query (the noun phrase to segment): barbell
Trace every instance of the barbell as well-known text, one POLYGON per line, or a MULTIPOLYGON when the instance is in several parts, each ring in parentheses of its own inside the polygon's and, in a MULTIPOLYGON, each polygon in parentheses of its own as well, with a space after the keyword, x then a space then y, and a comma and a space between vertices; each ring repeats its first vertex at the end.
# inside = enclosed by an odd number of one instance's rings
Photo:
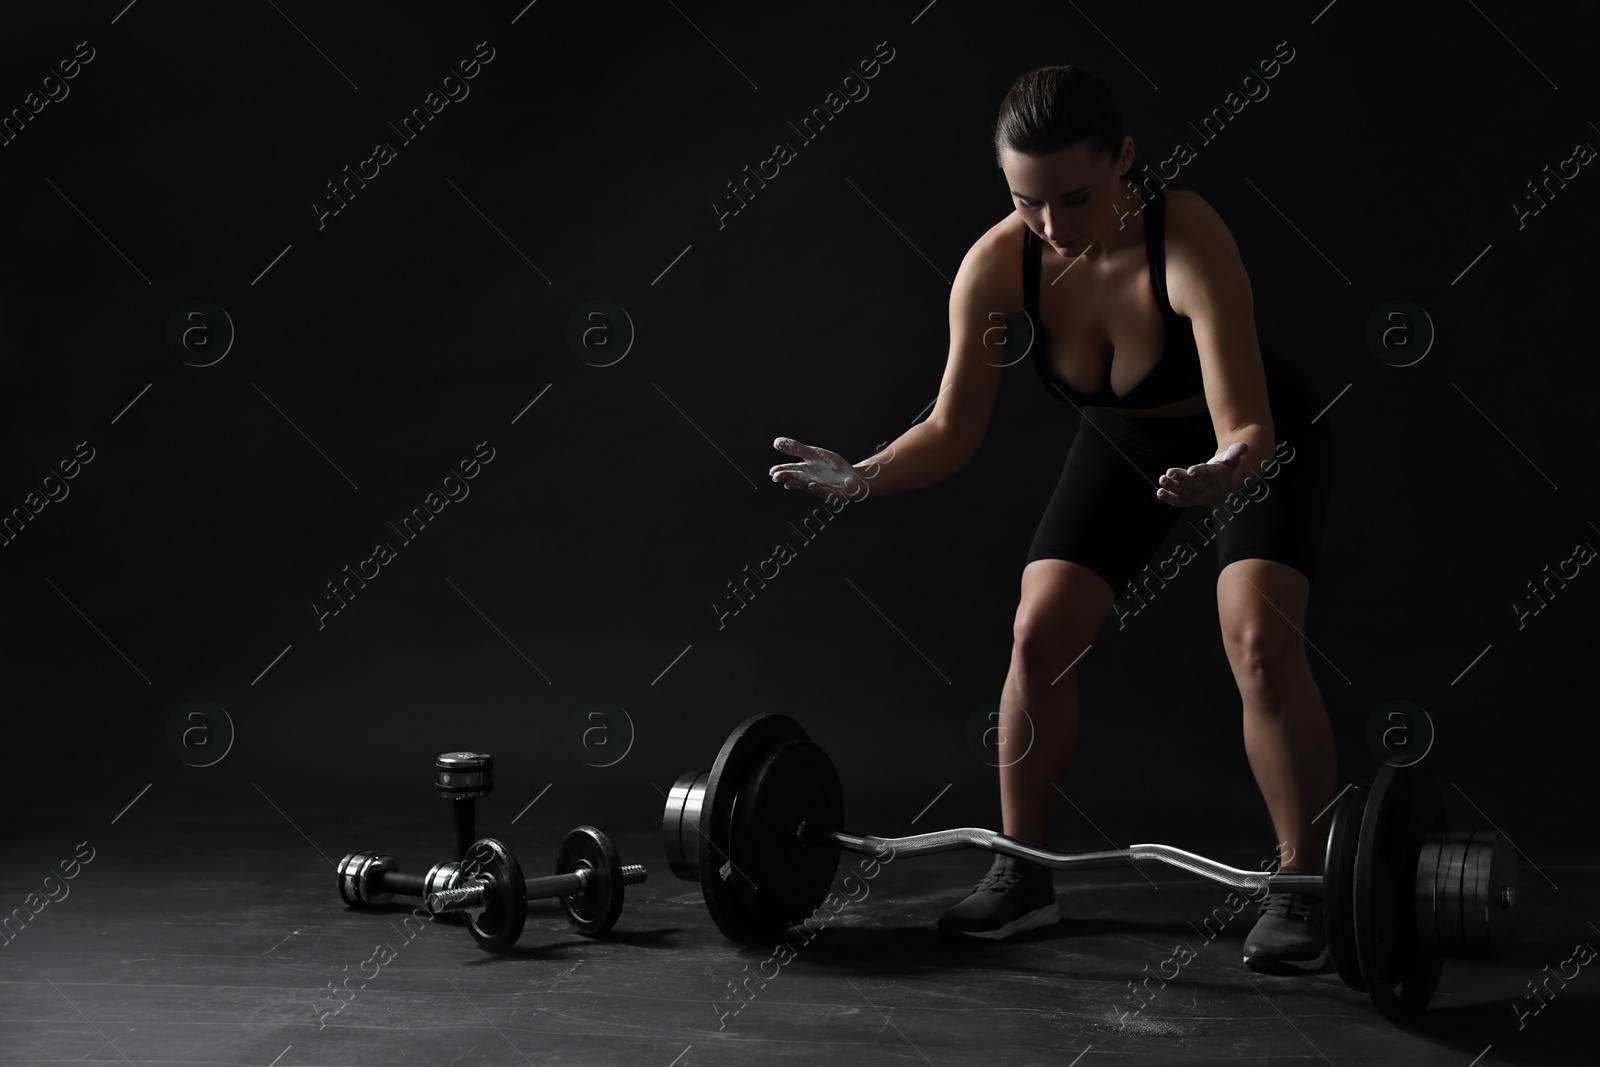
POLYGON ((1445 958, 1503 959, 1512 942, 1520 870, 1507 841, 1497 832, 1447 828, 1436 782, 1422 766, 1384 763, 1374 777, 1349 784, 1333 806, 1322 875, 1243 870, 1165 844, 1133 844, 1130 848, 1068 853, 1049 850, 982 828, 956 828, 891 839, 844 832, 841 783, 831 760, 794 719, 780 714, 757 714, 734 728, 710 769, 680 775, 667 795, 662 833, 670 869, 680 879, 699 882, 711 918, 726 938, 751 945, 770 941, 814 914, 830 890, 843 851, 901 857, 976 847, 1062 871, 1112 867, 1127 863, 1160 862, 1238 889, 1321 894, 1328 951, 1344 984, 1368 995, 1382 1015, 1410 1019, 1425 1009, 1436 990, 1445 958))

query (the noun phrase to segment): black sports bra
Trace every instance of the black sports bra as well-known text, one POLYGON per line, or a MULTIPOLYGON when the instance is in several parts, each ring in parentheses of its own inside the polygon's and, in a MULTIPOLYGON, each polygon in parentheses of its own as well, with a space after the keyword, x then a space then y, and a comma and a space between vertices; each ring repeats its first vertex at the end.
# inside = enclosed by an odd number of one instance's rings
POLYGON ((1057 398, 1079 405, 1131 408, 1149 408, 1181 400, 1203 392, 1203 383, 1191 320, 1178 315, 1170 305, 1165 276, 1164 226, 1166 201, 1164 193, 1158 186, 1145 208, 1145 242, 1152 288, 1164 323, 1164 348, 1154 367, 1126 395, 1113 392, 1110 380, 1111 359, 1106 361, 1104 382, 1100 391, 1091 397, 1077 392, 1059 378, 1047 360, 1048 341, 1039 316, 1039 296, 1042 242, 1032 228, 1024 227, 1023 256, 1024 300, 1034 332, 1032 348, 1033 361, 1043 382, 1057 398))

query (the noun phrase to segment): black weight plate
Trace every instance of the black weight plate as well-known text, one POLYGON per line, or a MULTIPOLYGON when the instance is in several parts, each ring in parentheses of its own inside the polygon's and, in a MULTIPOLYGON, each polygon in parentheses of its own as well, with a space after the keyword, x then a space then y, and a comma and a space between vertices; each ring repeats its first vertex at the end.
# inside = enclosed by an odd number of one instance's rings
POLYGON ((581 893, 560 897, 560 904, 570 923, 578 933, 592 937, 602 935, 616 923, 622 909, 624 894, 620 857, 606 834, 594 827, 585 825, 569 831, 558 853, 555 873, 564 875, 586 867, 591 872, 587 889, 581 893))
POLYGON ((497 839, 483 838, 471 845, 461 863, 461 879, 456 885, 463 886, 475 879, 485 879, 489 887, 481 913, 466 920, 469 930, 475 941, 487 951, 501 951, 516 942, 523 930, 526 913, 526 882, 519 863, 506 846, 497 839))
POLYGON ((698 853, 698 865, 703 895, 712 918, 719 930, 731 940, 757 945, 765 938, 768 926, 764 918, 750 911, 751 892, 759 893, 759 883, 751 883, 749 873, 741 871, 732 831, 732 816, 738 797, 748 784, 752 773, 775 744, 792 739, 808 740, 808 736, 796 721, 786 715, 765 713, 748 718, 733 730, 720 750, 707 779, 702 805, 698 853))
POLYGON ((1439 945, 1443 954, 1443 942, 1439 939, 1438 901, 1443 889, 1442 877, 1444 840, 1425 841, 1419 854, 1415 906, 1415 922, 1419 937, 1424 941, 1430 940, 1439 945))
POLYGON ((836 846, 814 843, 801 845, 796 835, 801 823, 832 830, 843 822, 842 795, 836 770, 824 749, 809 740, 792 739, 776 743, 752 771, 734 809, 732 829, 733 859, 754 884, 741 883, 741 894, 751 915, 759 920, 767 937, 777 936, 811 916, 827 895, 837 872, 840 851, 836 846))
POLYGON ((1464 942, 1463 895, 1466 891, 1467 858, 1471 835, 1470 831, 1452 831, 1445 834, 1440 842, 1438 868, 1436 878, 1435 916, 1436 942, 1440 955, 1458 955, 1464 942))
POLYGON ((1485 920, 1487 913, 1491 851, 1489 844, 1493 831, 1468 831, 1467 852, 1464 863, 1462 910, 1462 941, 1457 956, 1472 956, 1475 948, 1486 941, 1488 930, 1485 920))
POLYGON ((1444 858, 1445 840, 1425 841, 1419 855, 1415 905, 1415 921, 1419 939, 1435 944, 1442 955, 1448 952, 1442 937, 1439 916, 1439 901, 1445 889, 1444 880, 1445 862, 1444 858))
POLYGON ((1434 779, 1419 765, 1398 766, 1384 763, 1377 774, 1363 812, 1354 868, 1353 918, 1361 978, 1372 1001, 1382 1015, 1397 1020, 1411 1019, 1425 1008, 1436 990, 1444 959, 1432 946, 1421 943, 1416 926, 1416 872, 1424 838, 1443 821, 1434 779))
POLYGON ((1445 850, 1450 844, 1447 832, 1445 837, 1424 841, 1416 863, 1416 935, 1424 941, 1437 945, 1440 955, 1445 955, 1445 944, 1438 919, 1439 900, 1445 893, 1445 850))
POLYGON ((1356 945, 1353 916, 1353 883, 1356 850, 1363 811, 1369 795, 1371 780, 1362 780, 1354 783, 1341 794, 1333 810, 1324 864, 1323 921, 1325 939, 1332 960, 1343 982, 1354 991, 1365 992, 1356 945))
POLYGON ((1473 953, 1476 957, 1505 961, 1516 941, 1516 919, 1515 902, 1520 892, 1520 866, 1509 840, 1496 831, 1479 831, 1478 836, 1491 849, 1480 918, 1481 926, 1473 925, 1473 953), (1510 905, 1501 900, 1503 891, 1510 896, 1510 905))

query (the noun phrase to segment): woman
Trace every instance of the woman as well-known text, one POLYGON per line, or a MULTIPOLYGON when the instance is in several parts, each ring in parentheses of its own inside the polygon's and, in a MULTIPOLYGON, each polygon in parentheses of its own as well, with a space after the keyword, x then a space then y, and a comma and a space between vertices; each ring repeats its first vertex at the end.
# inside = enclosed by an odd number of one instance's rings
MULTIPOLYGON (((1322 405, 1308 381, 1282 357, 1257 345, 1249 280, 1227 226, 1197 193, 1134 183, 1140 172, 1114 96, 1104 82, 1079 66, 1042 67, 1016 79, 1000 107, 994 148, 1016 208, 971 246, 954 281, 950 305, 951 350, 932 414, 877 454, 853 465, 836 453, 781 437, 774 446, 800 460, 771 468, 774 482, 825 497, 875 495, 932 485, 965 466, 982 442, 1007 361, 996 317, 1024 307, 1034 332, 1030 355, 1047 388, 1081 414, 1062 474, 1025 557, 1010 666, 1001 698, 1000 786, 1004 834, 1042 846, 1057 783, 1072 758, 1077 733, 1080 657, 1104 623, 1117 592, 1143 567, 1188 506, 1215 508, 1185 531, 1185 543, 1214 535, 1218 554, 1218 610, 1227 657, 1241 696, 1246 753, 1276 829, 1283 872, 1320 872, 1327 833, 1311 823, 1333 799, 1334 751, 1330 725, 1306 658, 1303 628, 1333 460, 1327 425, 1311 425, 1322 405)), ((998 855, 988 875, 939 921, 946 934, 994 939, 1059 921, 1050 869, 998 855)), ((1245 963, 1258 970, 1317 970, 1327 961, 1316 897, 1271 892, 1245 944, 1245 963)))

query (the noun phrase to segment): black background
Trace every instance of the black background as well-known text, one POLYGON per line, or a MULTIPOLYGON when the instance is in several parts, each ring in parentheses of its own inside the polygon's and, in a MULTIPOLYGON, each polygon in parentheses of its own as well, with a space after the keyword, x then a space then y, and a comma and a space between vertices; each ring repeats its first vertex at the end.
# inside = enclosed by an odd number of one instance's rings
MULTIPOLYGON (((96 457, 1 553, 9 819, 59 821, 68 836, 140 798, 125 817, 260 823, 342 818, 445 825, 430 786, 434 754, 469 747, 497 758, 496 824, 541 796, 529 818, 647 827, 678 772, 709 764, 728 728, 758 710, 792 713, 833 753, 855 830, 883 833, 998 822, 994 772, 967 745, 967 723, 1000 695, 1023 556, 1076 424, 1025 365, 1011 367, 982 452, 939 487, 849 506, 803 547, 789 528, 818 503, 766 480, 780 434, 862 458, 924 413, 944 370, 949 282, 971 242, 1011 209, 989 147, 996 107, 1013 77, 1041 63, 1080 62, 1112 82, 1146 163, 1183 138, 1199 149, 1171 186, 1198 190, 1228 222, 1252 276, 1260 339, 1301 366, 1326 400, 1343 461, 1306 631, 1339 744, 1340 780, 1372 772, 1367 722, 1386 700, 1416 701, 1438 729, 1430 759, 1455 810, 1528 844, 1592 832, 1594 614, 1600 583, 1588 567, 1519 630, 1511 598, 1584 541, 1597 547, 1592 164, 1518 228, 1513 198, 1582 140, 1596 146, 1592 19, 1583 5, 1236 4, 841 4, 207 4, 146 1, 7 12, 0 107, 11 109, 83 40, 96 56, 0 155, 6 279, 0 294, 0 509, 12 509, 82 440, 96 457), (483 440, 496 458, 322 630, 310 603, 483 440), (188 767, 168 744, 168 719, 191 699, 224 707, 238 734, 221 763, 188 767), (1425 308, 1438 335, 1421 363, 1392 367, 1365 339, 1375 309, 1402 298, 1425 308), (237 333, 226 359, 195 368, 167 344, 168 320, 193 299, 225 307, 237 333), (567 342, 573 315, 592 299, 621 305, 637 333, 625 359, 597 367, 567 342), (483 40, 496 55, 412 144, 388 130, 483 40), (811 144, 788 130, 886 40, 895 55, 811 144), (1209 145, 1188 129, 1287 41, 1294 58, 1209 145), (782 538, 799 556, 719 631, 712 601, 782 538), (309 204, 384 138, 397 158, 320 228, 309 204), (720 228, 711 202, 783 138, 798 156, 720 228), (594 707, 612 708, 604 759, 633 744, 613 766, 569 738, 594 707)), ((1271 828, 1242 752, 1239 702, 1220 642, 1210 550, 1122 630, 1109 621, 1085 666, 1081 750, 1051 834, 1059 848, 1258 835, 1268 855, 1271 828)))

